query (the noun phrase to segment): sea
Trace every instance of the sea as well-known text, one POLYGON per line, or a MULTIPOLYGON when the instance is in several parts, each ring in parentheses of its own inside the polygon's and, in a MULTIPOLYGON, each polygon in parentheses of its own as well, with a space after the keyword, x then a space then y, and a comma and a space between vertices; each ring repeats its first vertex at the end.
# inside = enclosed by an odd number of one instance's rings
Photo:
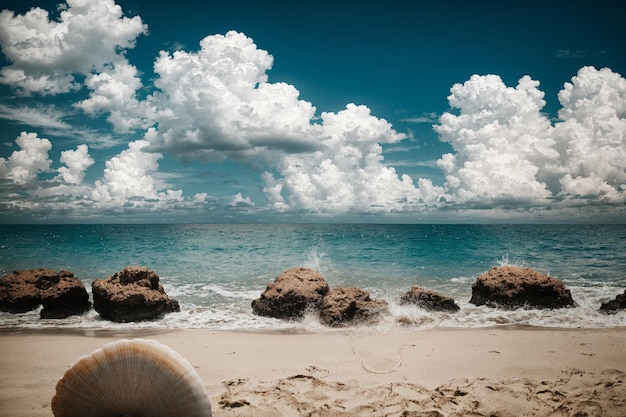
POLYGON ((130 265, 146 266, 156 272, 167 294, 180 302, 181 312, 167 314, 158 320, 135 323, 114 323, 101 319, 95 311, 61 320, 39 318, 39 310, 22 314, 0 313, 0 329, 81 329, 85 330, 166 329, 197 329, 263 331, 335 331, 320 324, 313 313, 298 321, 287 321, 253 315, 251 304, 280 273, 294 267, 308 267, 321 273, 331 287, 340 286, 360 287, 389 303, 390 314, 369 327, 384 330, 400 327, 421 330, 436 328, 470 328, 508 326, 547 328, 599 328, 626 327, 626 311, 606 315, 598 311, 601 304, 626 290, 626 225, 520 225, 366 224, 73 224, 69 225, 0 225, 0 277, 16 270, 42 268, 70 271, 83 282, 90 293, 92 280, 106 278, 130 265), (477 277, 491 268, 502 264, 529 267, 563 281, 570 290, 576 307, 551 310, 519 309, 511 311, 470 304, 471 288, 477 277), (454 298, 461 309, 455 313, 430 312, 417 307, 399 305, 400 298, 412 285, 420 285, 454 298))

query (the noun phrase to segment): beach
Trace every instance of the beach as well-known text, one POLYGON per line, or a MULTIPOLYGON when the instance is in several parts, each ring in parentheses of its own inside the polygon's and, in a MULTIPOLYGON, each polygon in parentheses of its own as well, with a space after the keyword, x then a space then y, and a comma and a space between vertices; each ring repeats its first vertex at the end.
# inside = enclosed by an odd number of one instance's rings
POLYGON ((501 327, 476 329, 435 329, 422 331, 397 329, 384 331, 361 328, 322 332, 266 331, 160 330, 2 330, 0 340, 0 417, 52 417, 50 403, 57 382, 66 370, 81 357, 112 341, 139 337, 158 341, 180 353, 197 371, 211 400, 214 416, 578 416, 626 416, 626 333, 623 328, 590 330, 501 327))

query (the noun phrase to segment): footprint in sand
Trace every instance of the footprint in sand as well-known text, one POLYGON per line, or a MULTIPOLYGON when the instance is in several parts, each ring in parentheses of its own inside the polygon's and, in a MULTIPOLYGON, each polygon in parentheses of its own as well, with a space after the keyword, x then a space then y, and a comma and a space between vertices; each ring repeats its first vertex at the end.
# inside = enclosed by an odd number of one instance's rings
POLYGON ((330 375, 330 371, 313 365, 308 367, 307 366, 306 371, 310 374, 308 375, 316 377, 318 378, 322 378, 322 379, 327 377, 330 375))

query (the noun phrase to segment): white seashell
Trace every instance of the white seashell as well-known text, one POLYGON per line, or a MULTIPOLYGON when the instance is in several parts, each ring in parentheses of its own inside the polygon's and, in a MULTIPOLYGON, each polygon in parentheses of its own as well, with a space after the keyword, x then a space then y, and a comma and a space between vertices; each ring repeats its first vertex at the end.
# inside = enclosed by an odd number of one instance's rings
POLYGON ((179 354, 168 347, 152 340, 135 339, 133 340, 120 340, 106 345, 81 359, 66 371, 62 379, 58 381, 51 405, 54 417, 111 417, 130 416, 153 417, 212 417, 210 401, 199 376, 193 367, 179 354))

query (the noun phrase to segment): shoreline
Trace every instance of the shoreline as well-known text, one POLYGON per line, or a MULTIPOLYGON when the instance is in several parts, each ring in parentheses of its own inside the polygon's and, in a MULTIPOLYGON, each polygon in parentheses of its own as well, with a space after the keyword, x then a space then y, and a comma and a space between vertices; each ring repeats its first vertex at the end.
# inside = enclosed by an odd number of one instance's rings
POLYGON ((0 417, 52 417, 50 403, 56 384, 67 368, 87 354, 111 341, 138 337, 152 339, 169 346, 190 362, 199 374, 211 400, 214 416, 296 416, 300 415, 349 416, 368 415, 401 416, 403 412, 433 412, 428 416, 485 415, 496 412, 508 416, 539 415, 568 416, 584 412, 588 415, 626 416, 626 333, 623 328, 597 329, 515 328, 439 329, 422 330, 398 329, 383 331, 361 328, 350 328, 327 332, 176 329, 101 330, 67 329, 0 329, 0 417))

